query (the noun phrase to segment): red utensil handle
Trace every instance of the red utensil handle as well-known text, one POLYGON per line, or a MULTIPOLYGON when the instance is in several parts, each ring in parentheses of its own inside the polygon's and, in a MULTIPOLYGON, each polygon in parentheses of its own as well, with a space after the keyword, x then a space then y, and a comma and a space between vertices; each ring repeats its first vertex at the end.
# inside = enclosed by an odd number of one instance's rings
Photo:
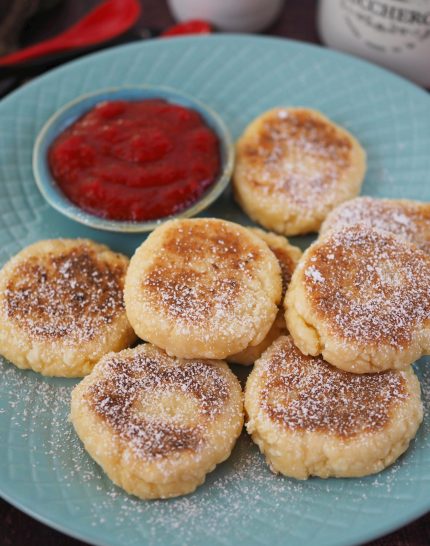
POLYGON ((107 0, 93 9, 77 23, 56 37, 18 51, 0 58, 0 65, 9 65, 25 61, 49 54, 77 47, 91 46, 113 38, 125 32, 136 22, 141 12, 141 7, 138 0, 107 0))
POLYGON ((172 26, 168 28, 168 29, 161 33, 160 37, 164 38, 169 37, 185 35, 194 34, 207 34, 211 33, 213 29, 209 23, 205 21, 196 19, 183 22, 172 26))

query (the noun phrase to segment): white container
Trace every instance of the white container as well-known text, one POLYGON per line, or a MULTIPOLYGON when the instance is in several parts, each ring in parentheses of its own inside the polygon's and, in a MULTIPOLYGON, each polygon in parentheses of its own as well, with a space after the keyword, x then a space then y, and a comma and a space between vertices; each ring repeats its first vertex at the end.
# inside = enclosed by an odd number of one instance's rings
POLYGON ((318 19, 318 26, 321 39, 328 46, 360 56, 391 69, 423 86, 430 87, 430 0, 319 0, 318 19))
POLYGON ((211 23, 217 28, 224 31, 247 32, 257 32, 266 28, 275 20, 279 13, 285 0, 169 0, 169 6, 175 18, 180 21, 191 19, 202 19, 211 23))

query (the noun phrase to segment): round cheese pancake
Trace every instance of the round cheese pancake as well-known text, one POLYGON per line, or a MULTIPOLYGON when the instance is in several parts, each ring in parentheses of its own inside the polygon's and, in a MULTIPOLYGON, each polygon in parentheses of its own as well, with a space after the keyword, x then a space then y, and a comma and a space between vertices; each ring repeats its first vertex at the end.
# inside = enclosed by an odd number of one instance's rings
MULTIPOLYGON (((248 228, 254 233, 260 237, 268 246, 275 255, 278 260, 281 269, 282 281, 282 292, 281 303, 284 297, 293 272, 302 254, 299 248, 289 244, 288 240, 284 237, 273 233, 264 231, 258 228, 248 228)), ((227 358, 226 361, 244 365, 252 365, 270 345, 276 339, 282 334, 286 333, 286 327, 282 305, 271 328, 265 338, 256 346, 250 346, 241 352, 227 358)))
POLYGON ((430 353, 430 256, 420 250, 414 245, 401 240, 389 233, 355 225, 336 232, 331 232, 321 240, 313 244, 304 254, 293 275, 285 300, 287 326, 296 344, 303 353, 313 355, 322 354, 326 361, 344 370, 359 373, 373 372, 393 368, 402 369, 423 355, 430 353))
POLYGON ((92 372, 72 392, 71 421, 89 453, 113 481, 129 493, 145 499, 164 498, 187 494, 203 483, 206 475, 229 456, 243 425, 243 404, 240 383, 224 362, 205 360, 182 360, 167 356, 165 352, 149 344, 107 355, 97 364, 92 372))
POLYGON ((404 200, 379 199, 368 197, 358 197, 339 206, 331 212, 322 225, 320 231, 320 235, 325 235, 328 231, 337 230, 350 225, 361 224, 377 229, 391 232, 402 239, 414 243, 425 252, 430 253, 430 204, 414 201, 404 200))
POLYGON ((403 371, 390 371, 374 374, 352 374, 333 367, 320 358, 305 356, 295 347, 290 337, 282 336, 270 347, 256 363, 248 379, 245 394, 245 406, 248 417, 247 430, 265 455, 272 470, 294 478, 305 479, 312 475, 323 478, 334 477, 358 477, 379 472, 391 464, 404 452, 415 435, 423 417, 419 383, 411 367, 403 371))
POLYGON ((250 345, 257 345, 263 340, 275 319, 281 295, 281 274, 277 259, 262 240, 245 227, 219 219, 172 220, 157 228, 137 250, 130 263, 126 278, 125 297, 127 316, 139 337, 164 349, 168 354, 186 358, 210 358, 221 359, 238 352, 250 345))
POLYGON ((366 158, 364 150, 353 136, 317 111, 303 108, 276 108, 261 115, 248 126, 237 143, 235 171, 233 180, 236 199, 246 213, 255 221, 267 228, 286 235, 296 235, 318 230, 328 213, 339 204, 359 194, 366 167, 366 158))
POLYGON ((121 350, 135 341, 136 337, 127 319, 123 299, 123 288, 128 259, 124 256, 113 252, 105 246, 83 239, 57 239, 38 242, 21 251, 4 266, 0 273, 0 353, 20 368, 30 368, 45 375, 71 377, 82 376, 90 372, 95 363, 107 352, 121 350))

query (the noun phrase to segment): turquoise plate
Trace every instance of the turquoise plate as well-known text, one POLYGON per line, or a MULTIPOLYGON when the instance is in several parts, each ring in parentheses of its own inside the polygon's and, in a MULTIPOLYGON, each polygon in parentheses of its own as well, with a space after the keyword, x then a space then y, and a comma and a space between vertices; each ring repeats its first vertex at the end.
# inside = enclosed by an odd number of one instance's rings
MULTIPOLYGON (((167 501, 144 502, 128 496, 113 485, 84 451, 67 419, 72 380, 46 379, 31 372, 20 371, 6 362, 0 363, 0 493, 13 504, 42 521, 73 536, 99 545, 219 546, 248 545, 329 546, 352 545, 393 530, 430 509, 430 366, 422 361, 416 366, 422 381, 427 415, 411 448, 395 465, 378 475, 363 479, 315 480, 300 482, 272 475, 254 444, 243 434, 230 459, 209 475, 205 484, 194 495, 167 501)), ((66 65, 23 87, 0 103, 0 263, 29 243, 44 238, 86 236, 108 244, 116 250, 131 253, 143 239, 142 235, 108 233, 88 228, 64 217, 49 206, 38 191, 33 178, 31 162, 34 139, 47 119, 67 102, 84 93, 106 87, 143 84, 164 85, 189 94, 214 108, 224 119, 235 138, 255 115, 275 105, 303 105, 317 108, 354 133, 367 149, 369 166, 363 193, 378 196, 412 198, 430 201, 430 96, 398 77, 359 60, 324 49, 278 39, 228 35, 210 37, 157 40, 115 48, 66 65)), ((234 204, 229 191, 204 213, 247 223, 246 218, 234 204)), ((299 243, 305 247, 310 238, 303 238, 299 243)))

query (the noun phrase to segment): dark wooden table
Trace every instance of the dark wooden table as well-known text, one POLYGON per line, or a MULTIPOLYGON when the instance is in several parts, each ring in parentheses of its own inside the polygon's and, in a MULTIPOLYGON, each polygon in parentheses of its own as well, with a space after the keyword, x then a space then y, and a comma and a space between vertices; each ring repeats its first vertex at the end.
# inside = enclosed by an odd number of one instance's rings
MULTIPOLYGON (((84 546, 83 542, 78 541, 61 534, 34 520, 0 499, 0 546, 18 546, 22 544, 30 546, 84 546)), ((267 34, 282 36, 315 43, 320 43, 315 25, 315 8, 316 2, 312 0, 287 0, 283 13, 276 23, 268 30, 267 34)), ((25 41, 30 43, 50 36, 65 28, 88 10, 90 6, 98 4, 100 0, 64 0, 61 5, 49 12, 35 18, 26 32, 25 41)), ((430 546, 430 513, 398 531, 371 543, 367 546, 430 546)), ((152 27, 163 29, 174 22, 168 10, 164 0, 141 0, 143 9, 142 16, 138 24, 138 28, 152 27)))

